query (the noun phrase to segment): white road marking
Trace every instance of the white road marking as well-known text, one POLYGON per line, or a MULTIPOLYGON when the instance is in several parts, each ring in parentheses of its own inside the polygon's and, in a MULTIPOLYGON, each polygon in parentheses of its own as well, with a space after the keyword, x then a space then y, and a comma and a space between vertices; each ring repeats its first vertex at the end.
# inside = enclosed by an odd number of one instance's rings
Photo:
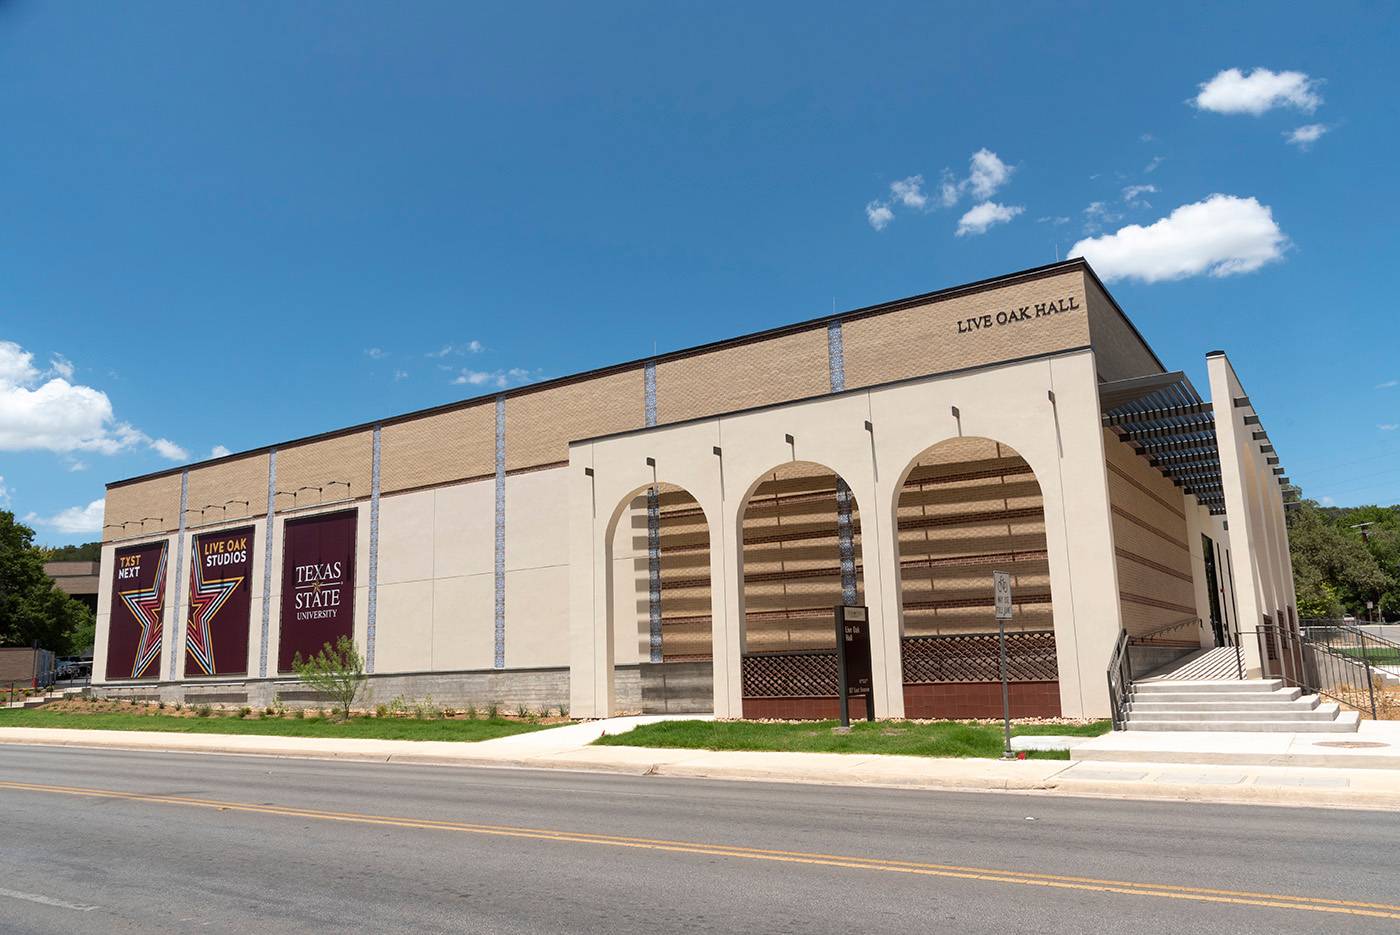
POLYGON ((95 910, 98 906, 76 904, 38 894, 28 893, 0 888, 0 897, 7 897, 59 908, 67 909, 84 912, 95 910))

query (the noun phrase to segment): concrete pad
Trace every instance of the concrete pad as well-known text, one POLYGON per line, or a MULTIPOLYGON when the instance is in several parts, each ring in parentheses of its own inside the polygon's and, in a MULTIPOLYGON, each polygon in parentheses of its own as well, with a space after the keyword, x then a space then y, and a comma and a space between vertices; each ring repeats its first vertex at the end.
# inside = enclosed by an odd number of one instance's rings
POLYGON ((1158 775, 1153 781, 1161 783, 1172 783, 1186 785, 1199 785, 1203 784, 1218 785, 1234 785, 1242 782, 1247 778, 1245 773, 1239 772, 1165 772, 1158 775))
POLYGON ((1087 769, 1076 767, 1061 774, 1061 779, 1100 781, 1124 781, 1131 782, 1143 780, 1149 775, 1148 771, 1087 769))
POLYGON ((1079 736, 1057 735, 1029 735, 1025 736, 1013 736, 1011 740, 1011 747, 1013 751, 1054 751, 1069 750, 1091 738, 1079 736))
POLYGON ((1313 788, 1348 788, 1351 781, 1345 777, 1274 776, 1273 776, 1258 776, 1253 783, 1258 786, 1313 788))
POLYGON ((1345 734, 1167 731, 1117 731, 1077 744, 1071 752, 1075 761, 1105 761, 1191 764, 1400 769, 1400 722, 1362 721, 1357 732, 1345 734))

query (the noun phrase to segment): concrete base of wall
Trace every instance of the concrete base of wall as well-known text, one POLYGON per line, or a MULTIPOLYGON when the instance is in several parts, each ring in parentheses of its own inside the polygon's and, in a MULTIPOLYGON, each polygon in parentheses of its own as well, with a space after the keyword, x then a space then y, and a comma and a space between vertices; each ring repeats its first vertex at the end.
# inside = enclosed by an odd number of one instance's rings
POLYGON ((1199 645, 1170 646, 1162 645, 1129 645, 1128 649, 1130 663, 1134 677, 1146 676, 1157 670, 1173 664, 1194 653, 1202 651, 1199 645))
MULTIPOLYGON (((827 720, 839 718, 839 699, 835 697, 763 697, 759 698, 744 698, 742 702, 743 718, 748 719, 827 720)), ((850 700, 849 715, 852 720, 864 720, 866 716, 865 698, 854 698, 850 700)))
POLYGON ((695 713, 711 713, 714 706, 714 685, 713 663, 708 661, 645 663, 639 666, 641 702, 642 714, 695 713))
MULTIPOLYGON (((547 706, 555 710, 569 702, 570 673, 568 669, 494 670, 368 675, 365 690, 357 705, 364 708, 401 698, 408 703, 430 699, 439 705, 485 707, 495 703, 508 712, 523 705, 535 712, 547 706)), ((96 697, 205 704, 227 704, 266 707, 278 700, 292 707, 319 707, 325 702, 295 678, 196 681, 93 684, 91 693, 96 697)), ((633 706, 640 706, 640 681, 634 668, 630 674, 619 670, 617 681, 620 701, 624 692, 630 693, 633 706)))

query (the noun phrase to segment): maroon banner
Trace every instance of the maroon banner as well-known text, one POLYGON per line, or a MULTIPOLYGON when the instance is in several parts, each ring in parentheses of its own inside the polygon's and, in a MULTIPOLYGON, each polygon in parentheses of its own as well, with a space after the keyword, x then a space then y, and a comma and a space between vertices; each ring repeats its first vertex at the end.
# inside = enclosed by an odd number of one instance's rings
POLYGON ((200 534, 193 539, 189 587, 189 610, 186 629, 186 676, 246 675, 247 667, 251 599, 252 565, 254 528, 244 528, 200 534))
POLYGON ((279 672, 291 672, 293 659, 298 652, 305 658, 320 652, 326 643, 334 645, 341 636, 353 636, 353 629, 357 511, 352 510, 286 521, 284 529, 280 629, 278 663, 279 672))
POLYGON ((158 679, 160 668, 168 542, 162 541, 116 550, 114 558, 112 601, 109 622, 106 673, 107 679, 158 679))

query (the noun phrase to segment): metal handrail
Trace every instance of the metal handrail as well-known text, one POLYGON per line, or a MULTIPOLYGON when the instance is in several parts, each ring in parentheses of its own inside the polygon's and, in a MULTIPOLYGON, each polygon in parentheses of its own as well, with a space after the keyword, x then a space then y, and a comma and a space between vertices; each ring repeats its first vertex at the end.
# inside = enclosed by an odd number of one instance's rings
POLYGON ((1378 716, 1374 666, 1366 655, 1359 657, 1341 652, 1326 642, 1310 638, 1306 631, 1294 632, 1290 627, 1267 623, 1258 630, 1241 631, 1239 637, 1253 635, 1257 641, 1261 663, 1273 671, 1266 677, 1280 679, 1286 686, 1301 688, 1305 693, 1321 695, 1375 720, 1378 716), (1365 695, 1355 683, 1358 679, 1364 683, 1365 695))
POLYGON ((1130 642, 1137 645, 1150 645, 1152 641, 1159 638, 1161 634, 1190 625, 1195 625, 1196 629, 1200 629, 1201 621, 1199 617, 1192 616, 1175 621, 1154 629, 1144 634, 1130 636, 1130 642))
POLYGON ((1129 634, 1125 631, 1120 631, 1113 650, 1107 672, 1107 676, 1113 729, 1122 730, 1126 726, 1128 698, 1132 683, 1132 672, 1128 649, 1130 642, 1129 634))

